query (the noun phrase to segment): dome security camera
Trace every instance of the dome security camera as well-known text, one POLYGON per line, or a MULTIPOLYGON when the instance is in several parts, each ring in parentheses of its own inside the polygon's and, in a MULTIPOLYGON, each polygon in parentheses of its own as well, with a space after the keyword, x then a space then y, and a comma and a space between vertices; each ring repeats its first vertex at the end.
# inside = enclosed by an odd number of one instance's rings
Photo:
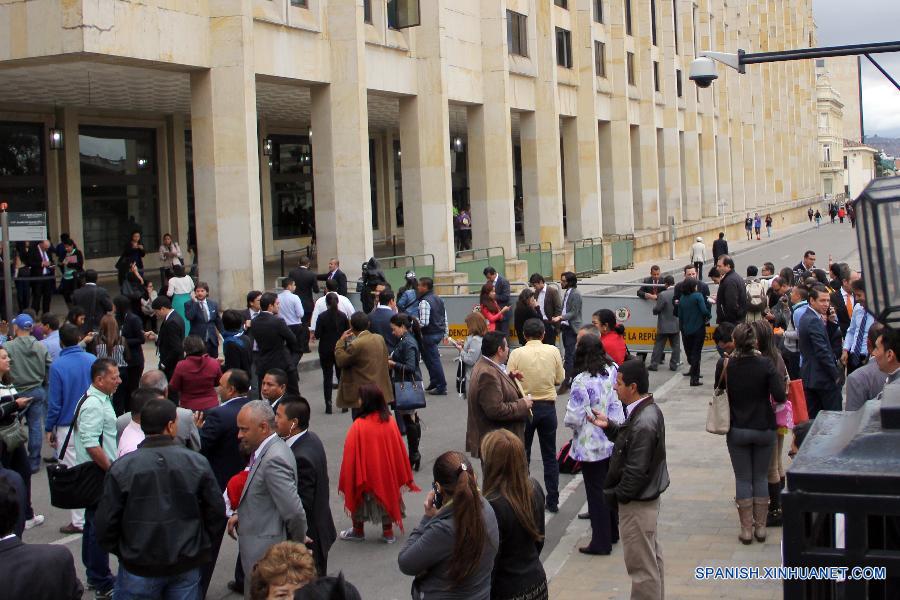
POLYGON ((708 88, 718 77, 715 63, 712 58, 704 57, 694 59, 691 63, 689 79, 695 82, 696 85, 701 88, 708 88))

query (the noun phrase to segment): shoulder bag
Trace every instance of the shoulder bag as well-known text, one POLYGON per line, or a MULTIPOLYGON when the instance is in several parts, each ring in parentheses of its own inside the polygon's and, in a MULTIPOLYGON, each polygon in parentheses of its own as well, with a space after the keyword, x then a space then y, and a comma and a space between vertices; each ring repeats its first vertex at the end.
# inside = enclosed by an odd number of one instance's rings
MULTIPOLYGON (((50 492, 51 505, 58 508, 67 509, 87 508, 96 505, 99 501, 102 494, 105 472, 91 459, 90 461, 75 466, 69 467, 59 462, 46 467, 50 492)), ((79 401, 70 427, 58 456, 64 457, 80 411, 87 398, 86 393, 79 401)))
MULTIPOLYGON (((408 382, 405 372, 403 376, 399 381, 395 381, 393 385, 394 391, 394 396, 395 410, 400 411, 411 411, 426 408, 426 403, 424 384, 420 381, 416 381, 413 374, 408 382)), ((417 349, 416 354, 416 364, 418 364, 419 358, 419 353, 417 349)))
MULTIPOLYGON (((7 452, 11 453, 21 446, 27 443, 29 438, 28 429, 26 425, 22 422, 20 415, 13 415, 12 423, 4 426, 0 426, 0 441, 7 452)), ((13 397, 14 402, 18 395, 13 397)))
POLYGON ((709 402, 706 427, 706 431, 713 434, 722 435, 727 434, 730 429, 730 409, 727 392, 727 389, 722 387, 722 382, 727 380, 726 373, 729 359, 725 359, 722 372, 719 380, 714 390, 713 396, 709 402))

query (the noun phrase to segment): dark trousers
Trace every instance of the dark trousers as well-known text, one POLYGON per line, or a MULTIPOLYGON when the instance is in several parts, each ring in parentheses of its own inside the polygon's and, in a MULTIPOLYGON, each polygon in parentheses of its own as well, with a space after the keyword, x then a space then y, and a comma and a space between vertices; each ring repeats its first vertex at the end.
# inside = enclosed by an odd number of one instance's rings
POLYGON ((82 560, 85 566, 87 582, 98 591, 104 592, 114 588, 115 579, 109 567, 109 555, 99 544, 96 537, 96 532, 94 523, 96 514, 96 506, 86 508, 82 539, 82 560))
POLYGON ((651 366, 656 367, 664 360, 665 349, 667 341, 671 350, 670 367, 672 370, 676 370, 680 361, 681 347, 680 336, 679 332, 668 334, 657 332, 654 347, 651 357, 651 366))
POLYGON ((692 333, 683 333, 682 336, 688 361, 690 365, 690 375, 692 380, 699 379, 700 369, 701 354, 706 333, 704 328, 702 328, 697 331, 692 333))
POLYGON ((788 350, 782 350, 782 356, 785 362, 789 377, 792 380, 800 379, 800 356, 799 352, 792 352, 788 350))
POLYGON ((556 345, 557 333, 557 326, 548 321, 544 321, 545 329, 545 334, 543 339, 543 343, 550 345, 556 345))
POLYGON ((62 294, 67 306, 70 306, 72 303, 72 296, 76 288, 76 282, 74 276, 69 279, 62 279, 60 285, 60 290, 62 294))
POLYGON ((320 354, 320 362, 323 378, 323 393, 326 406, 332 405, 333 384, 333 376, 340 378, 340 369, 335 365, 334 355, 320 354))
POLYGON ((429 375, 429 389, 435 389, 439 391, 446 391, 447 384, 440 358, 439 345, 444 336, 439 333, 423 335, 423 342, 422 357, 429 375))
POLYGON ((21 312, 28 308, 31 296, 31 286, 29 281, 16 280, 15 283, 18 312, 21 312))
POLYGON ((571 384, 571 381, 574 376, 574 357, 577 339, 577 332, 571 327, 564 324, 561 328, 561 336, 565 354, 564 361, 564 368, 567 383, 571 384))
POLYGON ((27 444, 22 444, 13 451, 9 451, 0 442, 0 463, 5 468, 15 472, 21 477, 24 483, 26 496, 25 515, 25 521, 34 517, 34 513, 31 500, 31 471, 27 447, 27 444))
POLYGON ((822 410, 839 411, 842 409, 842 398, 841 389, 837 387, 830 389, 819 389, 807 388, 804 384, 804 392, 806 399, 807 407, 810 420, 815 420, 816 415, 822 410))
POLYGON ((704 273, 703 275, 703 270, 704 262, 702 261, 695 261, 693 264, 697 272, 698 276, 699 279, 702 280, 704 273))
POLYGON ((618 514, 616 509, 608 505, 603 494, 603 486, 609 469, 609 458, 595 462, 582 462, 582 468, 592 531, 591 541, 588 546, 591 551, 607 553, 611 552, 612 543, 617 542, 619 538, 618 529, 618 514))
POLYGON ((210 357, 215 359, 218 358, 218 351, 219 345, 217 336, 212 336, 205 340, 205 344, 207 352, 210 357))
POLYGON ((31 306, 34 311, 44 313, 49 312, 52 297, 54 281, 52 277, 48 277, 50 278, 37 281, 31 281, 31 287, 32 301, 31 306))
POLYGON ((543 465, 543 469, 547 506, 557 506, 559 497, 558 487, 559 479, 559 467, 556 457, 556 437, 558 424, 555 403, 550 401, 535 401, 532 408, 533 418, 526 423, 525 442, 528 459, 530 464, 532 442, 537 431, 538 439, 543 465))

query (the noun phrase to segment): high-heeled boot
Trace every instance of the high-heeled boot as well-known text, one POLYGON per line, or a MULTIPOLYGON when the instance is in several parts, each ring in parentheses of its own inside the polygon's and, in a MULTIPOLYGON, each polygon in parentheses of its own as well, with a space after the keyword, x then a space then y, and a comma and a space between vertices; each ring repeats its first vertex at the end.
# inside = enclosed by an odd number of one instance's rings
POLYGON ((421 426, 417 419, 414 417, 406 422, 406 431, 409 454, 409 458, 411 466, 415 471, 419 471, 421 459, 419 451, 419 445, 421 437, 421 426))

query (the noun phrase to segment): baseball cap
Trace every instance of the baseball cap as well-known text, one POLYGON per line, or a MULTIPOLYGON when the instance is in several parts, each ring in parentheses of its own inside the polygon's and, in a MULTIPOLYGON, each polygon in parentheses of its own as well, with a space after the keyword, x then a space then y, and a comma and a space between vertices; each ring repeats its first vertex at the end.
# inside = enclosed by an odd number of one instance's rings
POLYGON ((12 321, 16 328, 23 329, 31 329, 34 324, 32 317, 25 313, 19 315, 12 321))
POLYGON ((407 279, 416 278, 416 274, 414 271, 410 270, 406 272, 405 277, 407 279))

